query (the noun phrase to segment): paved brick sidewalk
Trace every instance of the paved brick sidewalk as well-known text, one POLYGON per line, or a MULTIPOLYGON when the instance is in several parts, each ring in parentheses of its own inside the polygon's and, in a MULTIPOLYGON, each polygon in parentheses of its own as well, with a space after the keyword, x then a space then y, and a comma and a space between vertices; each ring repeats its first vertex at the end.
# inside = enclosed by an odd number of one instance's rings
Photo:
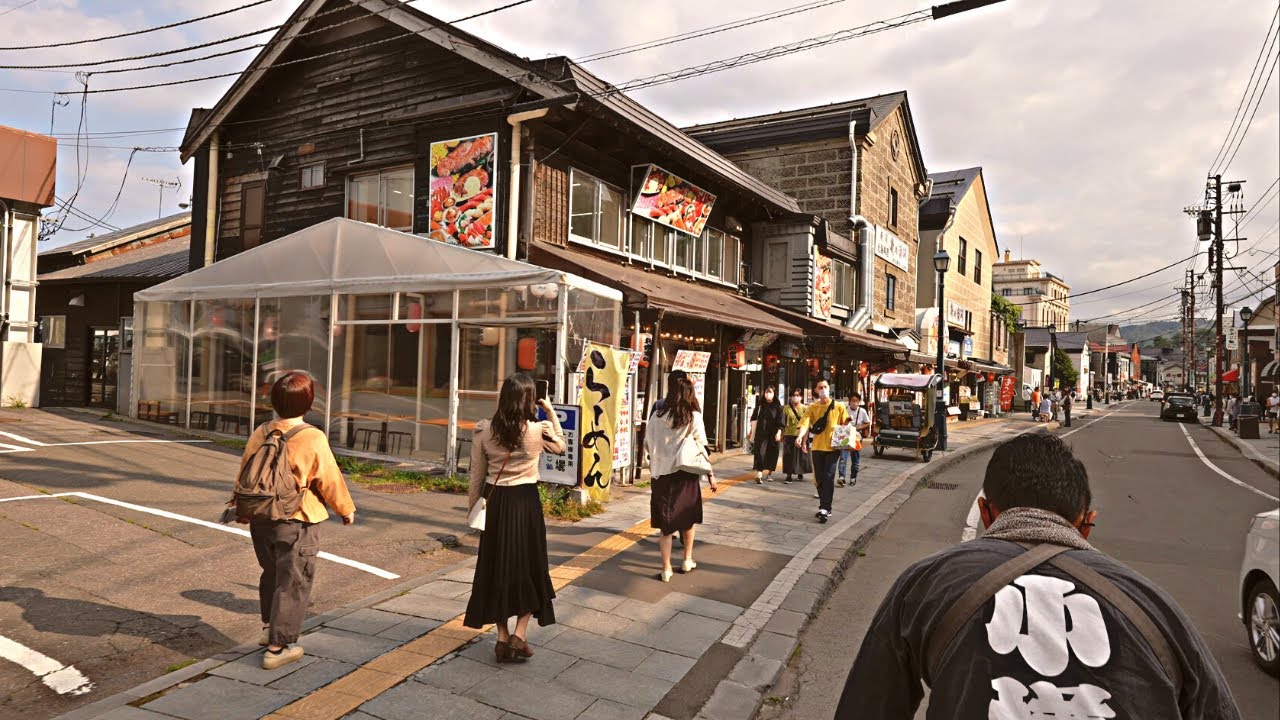
POLYGON ((1020 418, 962 422, 951 426, 951 448, 928 463, 916 463, 904 450, 864 459, 857 485, 836 490, 833 521, 818 525, 812 483, 755 485, 746 455, 729 456, 716 463, 723 489, 707 498, 698 537, 699 570, 665 585, 653 578, 659 568, 648 522, 648 493, 626 490, 602 515, 568 526, 549 527, 552 548, 584 538, 604 538, 561 563, 553 562, 557 625, 529 630, 536 657, 522 665, 496 665, 493 654, 494 634, 461 626, 475 559, 311 620, 300 643, 308 654, 302 661, 271 672, 260 669, 261 648, 245 645, 63 717, 69 719, 138 720, 238 718, 393 720, 416 718, 507 720, 733 719, 750 717, 792 650, 806 620, 840 575, 854 548, 908 496, 920 479, 955 458, 1017 433, 1045 427, 1020 418))
POLYGON ((1242 439, 1236 433, 1225 427, 1214 427, 1203 417, 1199 420, 1214 433, 1235 447, 1247 458, 1271 473, 1280 476, 1280 433, 1274 434, 1268 432, 1268 428, 1265 422, 1260 423, 1258 439, 1242 439))

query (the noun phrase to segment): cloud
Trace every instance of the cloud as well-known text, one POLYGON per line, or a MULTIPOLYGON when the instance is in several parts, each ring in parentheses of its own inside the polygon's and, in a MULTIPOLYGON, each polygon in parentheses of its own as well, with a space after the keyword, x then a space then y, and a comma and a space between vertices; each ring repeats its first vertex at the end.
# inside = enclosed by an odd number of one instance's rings
MULTIPOLYGON (((932 171, 982 164, 1002 245, 1036 258, 1080 292, 1123 280, 1192 253, 1194 226, 1181 209, 1203 198, 1203 178, 1228 129, 1274 7, 1246 0, 1222 0, 1206 13, 1203 4, 1162 0, 1008 0, 1000 5, 635 93, 638 99, 679 125, 808 106, 902 89, 908 90, 926 164, 932 171)), ((787 7, 777 0, 619 3, 590 0, 538 0, 463 24, 464 29, 524 56, 585 55, 787 7)), ((589 68, 615 83, 824 34, 929 6, 921 0, 891 0, 873 5, 850 0, 782 19, 590 64, 589 68)), ((230 8, 246 0, 178 0, 142 5, 104 1, 45 0, 22 12, 14 38, 91 37, 230 8)), ((297 7, 295 0, 280 1, 174 30, 87 46, 18 54, 0 52, 0 62, 68 61, 136 54, 201 42, 278 23, 297 7)), ((212 105, 233 79, 90 98, 90 129, 181 128, 191 107, 212 105)), ((1279 77, 1275 77, 1231 170, 1231 179, 1248 179, 1243 206, 1250 206, 1280 174, 1279 77)), ((1073 316, 1089 318, 1156 300, 1181 279, 1181 267, 1088 299, 1073 316)), ((113 86, 240 70, 253 52, 170 69, 90 78, 96 86, 113 86)), ((104 210, 119 184, 125 150, 98 149, 82 199, 87 212, 104 210)), ((39 131, 48 130, 49 97, 0 93, 0 122, 39 131)), ((131 178, 115 220, 133 222, 155 216, 155 189, 131 178)), ((414 6, 447 20, 503 4, 502 0, 419 0, 414 6)), ((75 80, 65 75, 0 70, 0 87, 73 87, 75 80)), ((145 157, 144 172, 191 181, 172 154, 145 157)), ((94 141, 102 145, 177 145, 182 132, 94 141)), ((1273 200, 1246 229, 1254 242, 1280 215, 1273 200)), ((75 104, 58 111, 57 131, 75 130, 75 104)), ((68 151, 61 152, 60 188, 75 183, 68 151)), ((1261 241, 1263 252, 1280 246, 1274 233, 1261 241)), ((1268 260, 1255 252, 1247 261, 1256 269, 1268 260)), ((261 36, 212 50, 262 42, 261 36)))

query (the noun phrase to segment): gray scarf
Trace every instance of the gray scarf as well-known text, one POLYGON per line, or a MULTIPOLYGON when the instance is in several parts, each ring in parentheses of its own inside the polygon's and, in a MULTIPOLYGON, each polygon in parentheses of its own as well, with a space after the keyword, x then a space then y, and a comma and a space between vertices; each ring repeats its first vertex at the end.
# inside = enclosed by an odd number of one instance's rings
POLYGON ((996 520, 984 533, 981 537, 1018 542, 1041 543, 1050 543, 1083 550, 1097 550, 1080 533, 1073 525, 1056 513, 1036 508, 1016 507, 1001 513, 996 520))

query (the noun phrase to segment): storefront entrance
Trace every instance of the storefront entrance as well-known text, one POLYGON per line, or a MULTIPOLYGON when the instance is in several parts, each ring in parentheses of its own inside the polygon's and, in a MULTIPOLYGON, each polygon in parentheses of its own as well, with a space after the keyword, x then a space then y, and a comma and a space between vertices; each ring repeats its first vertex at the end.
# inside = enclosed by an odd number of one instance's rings
POLYGON ((114 411, 117 403, 119 356, 120 348, 118 328, 94 328, 90 330, 88 368, 89 366, 87 402, 89 406, 107 408, 114 411))

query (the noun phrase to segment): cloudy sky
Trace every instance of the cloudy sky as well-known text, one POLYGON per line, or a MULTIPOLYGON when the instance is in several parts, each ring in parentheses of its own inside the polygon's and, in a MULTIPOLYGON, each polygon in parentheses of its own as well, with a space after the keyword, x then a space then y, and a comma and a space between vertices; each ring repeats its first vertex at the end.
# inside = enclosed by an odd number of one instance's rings
MULTIPOLYGON (((831 102, 906 89, 930 171, 983 165, 1001 247, 1038 260, 1083 293, 1184 259, 1195 251, 1194 225, 1181 211, 1202 198, 1204 178, 1218 155, 1276 12, 1276 0, 1007 0, 1001 5, 639 92, 636 98, 680 125, 831 102)), ((92 147, 79 163, 88 167, 75 208, 96 217, 108 211, 124 177, 122 196, 108 222, 121 227, 155 217, 160 196, 143 178, 181 180, 184 189, 166 192, 161 210, 168 215, 189 195, 191 164, 180 166, 176 152, 138 152, 126 176, 125 165, 133 146, 160 148, 178 145, 191 107, 213 105, 233 80, 227 78, 166 88, 90 96, 85 114, 92 147)), ((807 3, 778 0, 646 0, 535 0, 462 25, 468 30, 524 56, 585 55, 807 3)), ((841 30, 928 7, 924 0, 832 1, 823 7, 677 44, 593 63, 587 67, 616 83, 841 30)), ((0 0, 3 45, 33 45, 127 32, 242 5, 252 0, 0 0)), ((1277 260, 1280 162, 1279 73, 1271 75, 1258 111, 1225 175, 1246 182, 1241 207, 1253 208, 1235 264, 1261 272, 1277 260)), ((187 46, 278 24, 299 0, 271 0, 259 6, 184 27, 105 42, 41 50, 0 50, 0 65, 81 63, 187 46)), ((80 88, 72 71, 0 70, 0 124, 48 133, 54 92, 80 88)), ((1072 301, 1072 319, 1164 320, 1177 309, 1161 300, 1183 278, 1181 265, 1146 279, 1072 301)), ((90 88, 116 87, 239 71, 254 54, 248 52, 169 69, 91 76, 90 88)), ((60 139, 58 194, 67 197, 77 186, 75 142, 81 99, 74 97, 54 114, 54 132, 60 139)), ((415 0, 413 6, 444 19, 458 18, 510 0, 415 0)), ((1256 302, 1260 283, 1228 280, 1227 301, 1256 302)), ((212 49, 229 49, 267 41, 266 34, 212 49)), ((63 231, 49 247, 88 234, 63 231)), ((1263 78, 1275 64, 1275 51, 1261 62, 1263 78)), ((87 223, 72 217, 65 228, 83 228, 87 223)))

